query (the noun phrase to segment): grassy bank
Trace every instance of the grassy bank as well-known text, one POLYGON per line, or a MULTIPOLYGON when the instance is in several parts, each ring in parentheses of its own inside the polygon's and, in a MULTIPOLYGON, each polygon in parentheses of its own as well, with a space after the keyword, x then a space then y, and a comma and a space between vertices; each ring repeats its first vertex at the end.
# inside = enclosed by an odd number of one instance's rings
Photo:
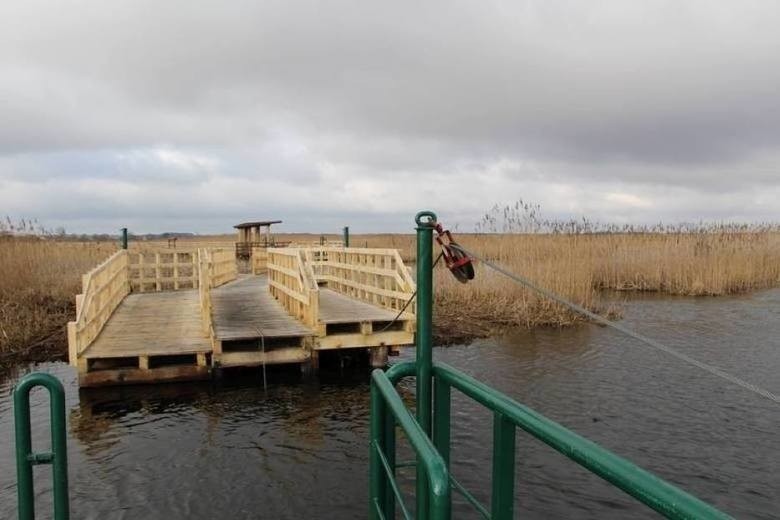
MULTIPOLYGON (((585 307, 604 314, 617 315, 619 310, 606 307, 600 296, 602 289, 654 291, 683 295, 724 295, 780 285, 780 232, 775 228, 744 229, 715 229, 691 231, 529 234, 516 233, 460 234, 456 237, 464 246, 519 273, 585 307)), ((81 276, 115 250, 117 243, 60 241, 50 237, 45 240, 30 238, 0 238, 0 365, 22 359, 45 359, 64 356, 66 350, 65 323, 74 316, 74 295, 79 292, 81 276)), ((580 319, 562 307, 508 281, 477 263, 477 278, 467 285, 459 284, 441 264, 435 272, 435 321, 438 340, 446 342, 486 335, 502 327, 567 326, 580 319)), ((354 235, 351 242, 355 246, 399 248, 407 261, 414 261, 414 235, 354 235)), ((232 247, 232 235, 179 240, 178 247, 184 248, 191 244, 232 247)), ((167 245, 135 243, 133 247, 167 245)))

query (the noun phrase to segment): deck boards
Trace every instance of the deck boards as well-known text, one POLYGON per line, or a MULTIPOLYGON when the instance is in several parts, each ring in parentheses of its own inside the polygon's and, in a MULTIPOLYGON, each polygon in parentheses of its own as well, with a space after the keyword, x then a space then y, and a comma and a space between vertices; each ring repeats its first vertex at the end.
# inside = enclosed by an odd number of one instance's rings
POLYGON ((129 294, 115 311, 96 340, 82 355, 88 359, 125 357, 155 355, 175 355, 211 352, 211 343, 202 330, 198 290, 182 290, 173 292, 129 294))
MULTIPOLYGON (((212 343, 202 329, 199 295, 197 289, 165 292, 135 293, 128 295, 115 311, 94 343, 81 355, 89 360, 117 358, 212 354, 212 343)), ((288 314, 269 292, 267 276, 242 275, 234 281, 212 290, 211 294, 215 335, 217 341, 232 341, 256 339, 263 336, 267 338, 307 338, 315 336, 315 332, 288 314)), ((390 322, 396 317, 396 312, 356 300, 327 288, 321 288, 319 294, 319 317, 321 323, 340 327, 344 324, 363 324, 367 322, 390 322)), ((351 334, 337 333, 332 336, 318 338, 313 349, 411 343, 409 333, 402 331, 387 331, 369 337, 371 329, 369 324, 367 334, 361 325, 361 330, 351 334)), ((219 353, 225 357, 224 363, 240 355, 246 357, 247 353, 219 353)), ((309 356, 307 351, 296 352, 294 361, 299 362, 309 356)), ((398 319, 403 320, 415 319, 413 314, 405 313, 398 319)), ((235 362, 249 363, 244 358, 235 362)))
MULTIPOLYGON (((392 321, 398 313, 354 299, 327 288, 320 288, 319 295, 319 321, 328 324, 349 323, 367 321, 392 321)), ((398 319, 402 320, 414 318, 411 314, 405 313, 398 319)))
POLYGON ((225 341, 257 338, 262 336, 269 337, 294 337, 313 336, 314 332, 289 315, 286 311, 273 297, 269 292, 267 276, 242 275, 236 280, 211 291, 215 334, 218 340, 225 341))

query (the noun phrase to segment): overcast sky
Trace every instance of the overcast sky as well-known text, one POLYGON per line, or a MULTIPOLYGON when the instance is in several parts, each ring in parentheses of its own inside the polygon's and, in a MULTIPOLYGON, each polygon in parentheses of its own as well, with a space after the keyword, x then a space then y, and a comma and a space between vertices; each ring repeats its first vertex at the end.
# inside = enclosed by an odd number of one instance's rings
POLYGON ((779 220, 780 214, 780 12, 779 2, 641 1, 374 2, 358 1, 67 1, 3 0, 0 4, 0 215, 37 218, 46 225, 74 232, 110 232, 125 225, 138 232, 180 231, 227 232, 237 221, 281 217, 287 231, 336 231, 348 223, 355 232, 411 230, 413 214, 421 208, 437 209, 448 224, 469 230, 488 207, 521 199, 540 204, 546 216, 580 216, 619 223, 694 220, 779 220))

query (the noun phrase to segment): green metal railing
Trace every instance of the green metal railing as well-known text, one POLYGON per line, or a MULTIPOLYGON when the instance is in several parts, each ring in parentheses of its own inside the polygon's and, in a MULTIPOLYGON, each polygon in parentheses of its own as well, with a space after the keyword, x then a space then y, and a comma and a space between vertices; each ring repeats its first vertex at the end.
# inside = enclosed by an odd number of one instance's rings
POLYGON ((54 496, 53 507, 55 520, 69 520, 69 512, 67 456, 65 406, 65 396, 63 386, 57 378, 45 373, 33 373, 25 376, 18 382, 13 391, 17 476, 18 516, 19 520, 35 520, 35 500, 33 480, 33 469, 35 465, 48 464, 52 465, 53 491, 54 496), (30 392, 36 385, 48 389, 50 401, 51 452, 32 452, 30 412, 30 392))
POLYGON ((725 519, 731 517, 672 485, 469 376, 444 364, 432 362, 432 232, 437 218, 431 211, 417 214, 418 259, 417 286, 417 350, 415 362, 394 365, 386 373, 378 369, 372 373, 371 399, 370 488, 370 518, 374 520, 395 518, 396 500, 405 518, 412 518, 399 490, 396 478, 396 423, 401 426, 417 455, 416 500, 416 517, 422 519, 449 520, 451 512, 451 489, 458 491, 485 519, 506 520, 514 517, 515 440, 517 428, 526 432, 666 517, 674 519, 725 519), (493 412, 492 486, 490 507, 481 503, 450 474, 451 393, 454 388, 493 412), (403 378, 416 376, 417 423, 413 419, 394 387, 403 378))

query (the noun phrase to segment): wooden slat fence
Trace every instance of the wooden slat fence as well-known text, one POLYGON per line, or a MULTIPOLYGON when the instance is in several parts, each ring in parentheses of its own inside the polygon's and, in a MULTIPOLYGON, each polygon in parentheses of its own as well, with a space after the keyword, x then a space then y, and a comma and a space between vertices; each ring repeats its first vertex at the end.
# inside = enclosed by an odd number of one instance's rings
POLYGON ((270 292, 292 316, 296 317, 309 327, 316 329, 318 324, 319 308, 319 289, 311 265, 305 262, 302 250, 295 248, 268 248, 267 253, 267 266, 270 292))
POLYGON ((200 306, 204 333, 214 340, 214 332, 212 308, 211 289, 218 287, 237 278, 237 266, 235 257, 232 250, 203 248, 198 250, 196 255, 200 306))
POLYGON ((251 268, 252 274, 256 275, 263 274, 267 273, 267 267, 268 257, 267 248, 261 247, 255 247, 252 249, 251 260, 251 268))
POLYGON ((218 287, 237 278, 238 271, 235 254, 232 249, 211 249, 209 263, 211 269, 212 287, 218 287))
MULTIPOLYGON (((413 295, 416 285, 397 250, 392 249, 315 247, 303 250, 307 265, 311 265, 317 282, 350 297, 391 310, 400 310, 413 295)), ((406 312, 415 313, 415 305, 407 306, 406 312)))
POLYGON ((129 251, 129 262, 128 267, 131 286, 134 292, 155 292, 185 289, 193 289, 198 287, 198 258, 196 250, 186 251, 164 250, 160 251, 129 251))
POLYGON ((79 356, 96 338, 112 314, 131 289, 128 276, 128 252, 124 250, 119 250, 94 269, 82 277, 82 293, 76 296, 76 303, 77 313, 76 320, 68 323, 67 327, 69 350, 69 360, 72 365, 77 366, 79 356))

